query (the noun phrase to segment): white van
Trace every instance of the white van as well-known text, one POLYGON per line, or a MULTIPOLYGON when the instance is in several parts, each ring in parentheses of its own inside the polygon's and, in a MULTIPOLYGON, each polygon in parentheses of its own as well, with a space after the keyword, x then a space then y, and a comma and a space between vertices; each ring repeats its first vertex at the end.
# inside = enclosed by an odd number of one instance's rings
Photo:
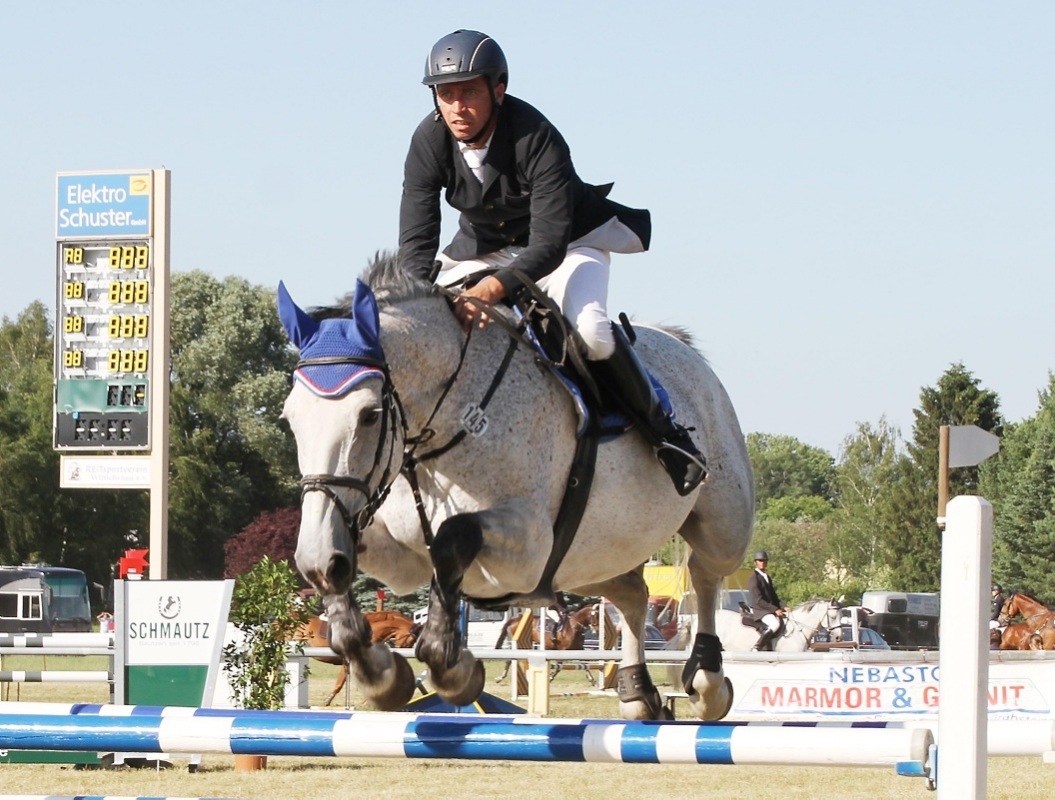
MULTIPOLYGON (((479 609, 469 604, 465 604, 468 614, 466 646, 470 648, 494 648, 498 646, 503 631, 511 618, 509 610, 505 612, 479 609)), ((428 619, 428 608, 424 607, 414 611, 412 617, 415 624, 424 624, 428 619)), ((510 646, 508 641, 503 640, 502 647, 510 646)))

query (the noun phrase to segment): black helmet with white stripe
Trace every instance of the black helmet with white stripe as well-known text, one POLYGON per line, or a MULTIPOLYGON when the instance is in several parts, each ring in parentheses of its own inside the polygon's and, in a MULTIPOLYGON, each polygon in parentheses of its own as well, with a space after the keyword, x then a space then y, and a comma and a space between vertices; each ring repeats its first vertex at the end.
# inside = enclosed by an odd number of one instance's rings
POLYGON ((431 87, 442 84, 469 80, 478 76, 485 76, 492 90, 499 84, 508 85, 508 67, 503 51, 493 39, 481 32, 469 30, 457 30, 439 39, 429 52, 422 83, 431 87))

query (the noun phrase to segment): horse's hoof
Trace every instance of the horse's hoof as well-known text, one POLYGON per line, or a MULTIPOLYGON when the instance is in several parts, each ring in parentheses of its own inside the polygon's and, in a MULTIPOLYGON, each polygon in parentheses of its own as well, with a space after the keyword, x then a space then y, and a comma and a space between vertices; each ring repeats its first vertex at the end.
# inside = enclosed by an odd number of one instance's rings
POLYGON ((376 694, 368 694, 370 701, 379 711, 394 711, 402 709, 412 700, 416 685, 416 679, 413 671, 406 659, 398 653, 392 653, 395 674, 387 689, 376 694))
POLYGON ((733 685, 730 680, 726 676, 725 683, 728 695, 728 702, 723 710, 716 720, 724 719, 730 712, 734 703, 735 694, 733 685))
POLYGON ((703 692, 691 692, 688 701, 692 714, 703 721, 715 721, 723 719, 729 714, 734 703, 734 689, 730 679, 724 677, 721 687, 715 687, 710 694, 712 702, 720 697, 723 690, 727 701, 718 713, 705 701, 703 692))
POLYGON ((444 675, 443 686, 433 675, 433 682, 440 697, 452 705, 458 707, 469 705, 476 701, 483 692, 486 676, 485 670, 482 662, 476 659, 468 651, 464 651, 459 661, 459 668, 468 666, 470 670, 468 678, 459 688, 447 688, 448 679, 451 675, 461 671, 458 667, 444 675))

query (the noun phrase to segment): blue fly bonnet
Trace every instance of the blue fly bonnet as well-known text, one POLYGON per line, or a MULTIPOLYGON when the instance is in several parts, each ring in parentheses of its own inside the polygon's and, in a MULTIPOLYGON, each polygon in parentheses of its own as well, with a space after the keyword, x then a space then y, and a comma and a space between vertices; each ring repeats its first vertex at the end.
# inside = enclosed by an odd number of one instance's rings
POLYGON ((371 378, 385 379, 385 360, 379 337, 379 317, 376 300, 371 289, 362 280, 357 280, 352 303, 352 317, 315 320, 295 304, 282 282, 278 286, 277 306, 280 320, 292 343, 299 350, 301 362, 294 372, 294 378, 317 396, 331 398, 342 397, 362 381, 371 378), (331 358, 335 363, 325 363, 331 358))

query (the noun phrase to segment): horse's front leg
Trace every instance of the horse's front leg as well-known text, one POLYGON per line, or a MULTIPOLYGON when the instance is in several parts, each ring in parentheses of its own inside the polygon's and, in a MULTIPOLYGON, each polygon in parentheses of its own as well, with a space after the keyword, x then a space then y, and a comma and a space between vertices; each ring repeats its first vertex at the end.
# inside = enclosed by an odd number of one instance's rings
POLYGON ((450 517, 440 525, 430 549, 434 570, 430 591, 428 619, 416 645, 415 655, 429 666, 430 680, 440 697, 455 706, 467 705, 475 701, 483 691, 485 678, 484 666, 464 647, 459 626, 462 581, 466 570, 480 552, 483 542, 483 531, 478 515, 467 513, 450 517))
POLYGON ((370 702, 378 709, 384 711, 398 710, 407 704, 413 696, 415 685, 414 673, 406 659, 383 644, 377 645, 372 644, 372 629, 360 611, 350 593, 323 596, 323 602, 330 621, 330 647, 347 661, 349 670, 370 702))

